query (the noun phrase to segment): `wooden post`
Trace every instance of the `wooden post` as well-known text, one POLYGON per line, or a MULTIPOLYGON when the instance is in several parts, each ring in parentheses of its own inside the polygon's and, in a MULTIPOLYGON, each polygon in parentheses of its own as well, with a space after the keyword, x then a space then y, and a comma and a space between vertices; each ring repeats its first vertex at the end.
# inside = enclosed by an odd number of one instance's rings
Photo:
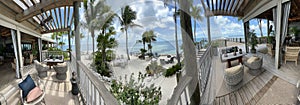
POLYGON ((39 57, 39 61, 42 62, 42 42, 41 38, 38 38, 38 45, 39 57))
POLYGON ((245 45, 246 53, 249 53, 249 48, 247 44, 248 42, 248 38, 247 38, 249 30, 249 21, 248 21, 244 23, 244 33, 245 41, 245 45))
POLYGON ((24 62, 22 54, 21 41, 21 34, 19 29, 17 27, 17 45, 18 51, 17 49, 18 53, 19 61, 19 68, 21 77, 20 75, 21 78, 23 74, 22 75, 23 69, 23 62, 24 64, 23 60, 24 62))
MULTIPOLYGON (((74 15, 73 19, 74 17, 74 21, 75 37, 75 44, 76 48, 74 49, 76 49, 75 54, 76 52, 76 61, 80 61, 81 59, 80 44, 80 36, 79 32, 80 33, 78 25, 79 25, 79 4, 81 4, 77 1, 75 1, 74 4, 74 15)), ((80 72, 79 65, 80 64, 76 63, 77 73, 77 75, 80 79, 80 74, 79 74, 80 72)))
POLYGON ((17 78, 21 78, 21 76, 19 66, 18 50, 17 47, 16 34, 15 30, 11 29, 11 35, 14 48, 14 52, 16 61, 15 63, 16 67, 15 66, 16 70, 16 76, 17 78))
POLYGON ((68 34, 68 38, 69 50, 69 56, 71 62, 71 46, 70 33, 71 31, 69 29, 68 34))
POLYGON ((280 38, 281 34, 280 36, 281 30, 281 26, 282 10, 282 0, 278 0, 277 5, 277 11, 276 9, 277 14, 275 15, 277 15, 276 19, 277 17, 276 24, 276 33, 275 37, 276 41, 275 52, 275 67, 278 68, 280 67, 279 61, 280 63, 279 57, 281 56, 279 56, 281 48, 280 50, 280 38))

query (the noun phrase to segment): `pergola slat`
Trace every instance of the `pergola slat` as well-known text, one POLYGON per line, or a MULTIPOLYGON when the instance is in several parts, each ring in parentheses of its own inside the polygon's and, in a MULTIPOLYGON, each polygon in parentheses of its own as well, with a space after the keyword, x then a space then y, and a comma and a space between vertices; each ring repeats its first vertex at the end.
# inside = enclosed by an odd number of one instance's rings
POLYGON ((33 5, 36 5, 34 1, 35 0, 30 0, 33 5))
POLYGON ((54 20, 55 17, 54 17, 52 13, 53 13, 53 9, 50 9, 52 10, 48 10, 50 11, 50 15, 53 19, 52 25, 54 25, 53 28, 56 29, 57 29, 56 24, 56 22, 54 20))
POLYGON ((28 9, 30 7, 29 4, 26 3, 25 0, 20 0, 28 9))
POLYGON ((231 9, 227 12, 234 12, 232 11, 236 8, 237 4, 241 1, 239 0, 237 0, 233 2, 233 4, 232 8, 229 8, 231 9))
MULTIPOLYGON (((70 14, 70 6, 68 6, 68 16, 73 16, 71 15, 70 14)), ((67 27, 69 27, 68 22, 69 24, 69 17, 67 17, 67 19, 66 23, 67 27)))
POLYGON ((209 0, 206 0, 207 5, 210 11, 210 7, 209 0))
POLYGON ((64 28, 67 28, 66 21, 66 16, 67 18, 66 13, 66 5, 64 8, 64 28))
POLYGON ((224 0, 223 5, 222 11, 223 10, 225 10, 225 7, 227 2, 228 1, 224 0))
POLYGON ((58 18, 59 20, 57 13, 57 8, 53 9, 55 10, 55 15, 57 26, 56 26, 58 30, 60 27, 60 23, 59 25, 58 18))
POLYGON ((40 13, 42 12, 39 10, 44 9, 46 11, 51 9, 63 6, 72 5, 73 5, 73 2, 76 1, 82 2, 84 0, 43 0, 43 1, 35 5, 28 8, 28 9, 21 13, 16 16, 16 20, 20 22, 32 17, 40 13))
POLYGON ((62 22, 63 24, 62 19, 63 18, 61 14, 61 7, 57 8, 59 9, 59 13, 60 23, 60 29, 64 28, 63 27, 63 25, 62 22))
POLYGON ((241 4, 246 0, 240 0, 239 4, 237 6, 233 11, 235 14, 237 11, 239 7, 240 9, 241 4))
POLYGON ((213 11, 214 9, 214 4, 213 0, 211 0, 212 8, 213 11))
POLYGON ((219 10, 222 10, 222 5, 223 1, 221 0, 220 1, 219 10))
POLYGON ((229 4, 230 4, 228 9, 227 7, 227 11, 231 11, 230 10, 232 7, 234 3, 234 0, 230 0, 229 4))
MULTIPOLYGON (((52 31, 54 29, 53 26, 52 22, 46 22, 50 25, 51 29, 52 31)), ((47 10, 46 12, 44 12, 46 17, 49 17, 48 12, 47 10)))

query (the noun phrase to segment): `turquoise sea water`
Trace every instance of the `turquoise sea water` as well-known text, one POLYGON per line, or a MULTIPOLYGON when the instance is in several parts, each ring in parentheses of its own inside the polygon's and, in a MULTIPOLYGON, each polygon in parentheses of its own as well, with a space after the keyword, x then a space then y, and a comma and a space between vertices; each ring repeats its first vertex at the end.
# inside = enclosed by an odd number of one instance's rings
MULTIPOLYGON (((164 54, 176 54, 176 52, 175 41, 158 40, 154 42, 152 42, 153 50, 152 48, 153 53, 164 54)), ((129 41, 129 52, 134 53, 140 52, 140 49, 143 48, 143 44, 141 43, 130 43, 129 41)), ((88 51, 86 50, 92 51, 92 44, 87 45, 87 43, 81 43, 81 51, 88 51)), ((118 54, 118 51, 123 52, 127 51, 126 50, 125 43, 119 43, 118 47, 114 49, 118 54)), ((226 36, 226 38, 244 38, 244 35, 229 35, 231 36, 226 36)), ((182 45, 182 40, 179 40, 178 43, 180 50, 181 53, 182 51, 181 47, 182 45)), ((61 48, 64 50, 68 49, 68 45, 65 45, 61 48)), ((207 38, 197 38, 197 41, 203 40, 207 40, 207 38)), ((73 49, 75 49, 75 46, 73 45, 70 47, 73 49)), ((213 37, 212 37, 213 40, 219 38, 213 37)), ((96 45, 95 43, 95 51, 97 50, 96 45)), ((147 46, 146 44, 146 48, 147 50, 147 46)), ((60 46, 59 47, 60 49, 60 46)))

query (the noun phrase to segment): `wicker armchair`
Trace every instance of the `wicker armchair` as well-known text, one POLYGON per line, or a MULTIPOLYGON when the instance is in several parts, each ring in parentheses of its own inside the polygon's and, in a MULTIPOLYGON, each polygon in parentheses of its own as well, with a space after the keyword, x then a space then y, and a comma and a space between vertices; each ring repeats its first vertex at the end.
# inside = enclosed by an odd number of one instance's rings
POLYGON ((262 70, 261 67, 262 69, 263 61, 263 57, 259 56, 255 57, 251 57, 243 62, 245 66, 249 68, 249 70, 250 74, 255 75, 259 74, 262 70))
POLYGON ((59 80, 65 80, 67 76, 66 73, 68 69, 67 64, 65 61, 64 63, 60 63, 56 65, 53 67, 56 72, 56 78, 59 80))
POLYGON ((38 73, 38 76, 42 78, 47 77, 47 73, 48 67, 44 64, 43 64, 36 60, 34 60, 34 64, 36 69, 38 73))
POLYGON ((244 69, 243 64, 242 66, 241 64, 230 68, 225 69, 225 76, 224 74, 225 81, 227 84, 232 86, 236 85, 242 81, 243 79, 244 73, 244 69))
POLYGON ((286 65, 286 61, 295 61, 295 65, 297 66, 297 63, 299 55, 300 47, 286 47, 285 59, 285 63, 286 65))

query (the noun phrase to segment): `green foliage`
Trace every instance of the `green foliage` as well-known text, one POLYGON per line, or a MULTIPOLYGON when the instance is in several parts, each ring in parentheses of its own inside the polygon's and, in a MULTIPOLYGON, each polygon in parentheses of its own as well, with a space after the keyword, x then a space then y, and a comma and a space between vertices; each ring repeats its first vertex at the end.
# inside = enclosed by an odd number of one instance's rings
POLYGON ((153 30, 148 30, 150 31, 145 31, 142 35, 142 40, 144 40, 147 44, 148 42, 148 52, 149 50, 151 54, 152 52, 152 47, 151 43, 152 41, 156 41, 156 36, 153 30))
POLYGON ((111 77, 110 71, 109 70, 109 66, 107 62, 105 60, 103 63, 102 59, 103 55, 102 57, 102 52, 97 51, 96 53, 95 51, 95 55, 94 64, 95 64, 97 73, 98 73, 103 76, 111 77))
POLYGON ((295 25, 294 27, 290 27, 289 30, 290 33, 297 37, 299 36, 300 31, 295 25))
POLYGON ((174 65, 166 70, 165 77, 169 77, 173 75, 177 72, 182 69, 182 66, 178 65, 180 64, 175 64, 177 65, 174 65))
POLYGON ((151 62, 146 68, 147 73, 148 75, 152 75, 160 73, 166 70, 162 67, 162 66, 157 64, 157 62, 151 62))
POLYGON ((250 30, 248 34, 248 40, 249 38, 248 45, 252 46, 251 47, 251 49, 255 49, 255 47, 256 47, 258 43, 256 33, 253 32, 256 30, 250 30))
POLYGON ((113 51, 109 49, 111 49, 117 46, 118 44, 116 40, 116 39, 112 36, 116 34, 115 28, 111 26, 112 19, 114 17, 110 17, 112 18, 105 22, 106 22, 103 28, 102 26, 102 31, 98 36, 97 40, 98 44, 97 43, 98 50, 99 51, 95 52, 95 56, 94 63, 96 67, 97 72, 101 75, 110 77, 111 76, 110 73, 109 66, 107 62, 108 62, 112 61, 115 57, 115 55, 113 51))
POLYGON ((135 80, 132 73, 129 79, 130 80, 127 80, 127 76, 125 76, 125 83, 119 82, 122 81, 122 77, 120 81, 113 80, 111 85, 111 89, 110 90, 113 94, 120 102, 121 104, 132 105, 158 105, 159 101, 160 101, 162 96, 161 91, 161 87, 157 87, 152 84, 149 86, 145 86, 144 80, 146 76, 139 72, 138 79, 139 80, 135 80))

